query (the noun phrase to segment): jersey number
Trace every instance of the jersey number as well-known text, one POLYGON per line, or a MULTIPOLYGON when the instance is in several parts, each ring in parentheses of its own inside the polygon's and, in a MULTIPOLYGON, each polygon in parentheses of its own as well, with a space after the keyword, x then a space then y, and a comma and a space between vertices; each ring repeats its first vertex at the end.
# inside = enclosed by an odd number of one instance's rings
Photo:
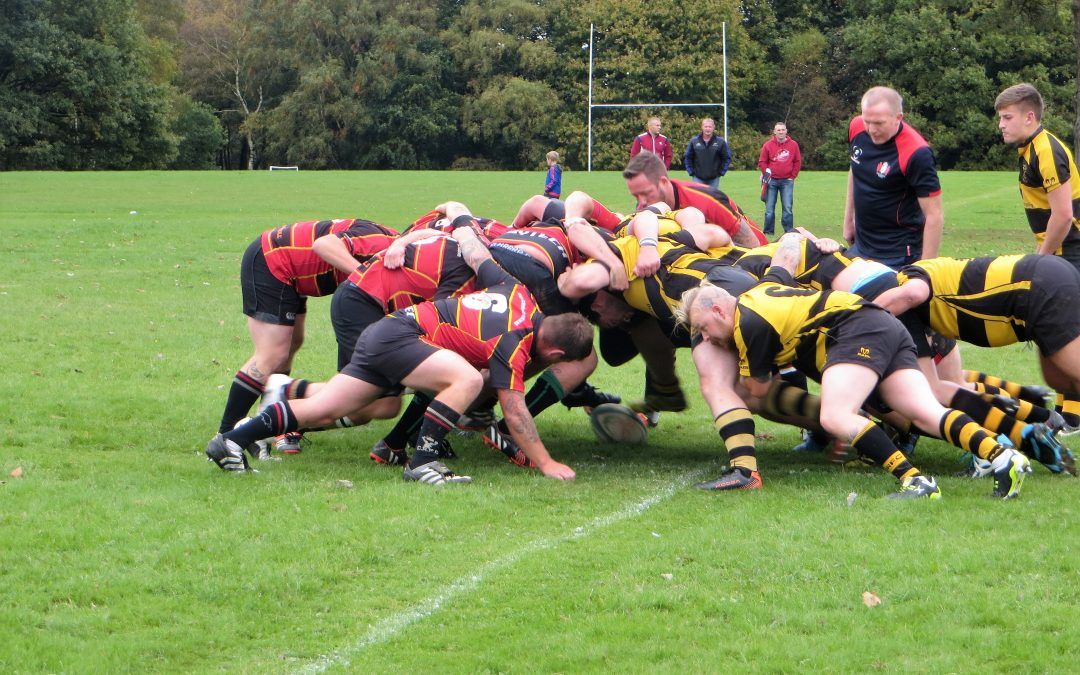
POLYGON ((504 296, 499 294, 483 292, 468 294, 462 298, 461 303, 466 308, 480 311, 489 310, 494 313, 500 314, 506 312, 508 308, 508 299, 504 296))
POLYGON ((780 286, 768 286, 765 290, 765 294, 772 297, 803 297, 813 295, 818 292, 813 290, 780 286))

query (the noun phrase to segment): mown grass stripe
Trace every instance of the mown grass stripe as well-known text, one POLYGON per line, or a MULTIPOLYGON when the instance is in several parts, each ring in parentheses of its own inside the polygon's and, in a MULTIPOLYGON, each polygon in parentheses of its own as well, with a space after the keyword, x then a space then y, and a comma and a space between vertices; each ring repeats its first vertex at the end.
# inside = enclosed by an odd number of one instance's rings
POLYGON ((719 471, 719 462, 683 473, 646 498, 608 514, 596 518, 564 535, 535 540, 517 550, 483 565, 473 573, 464 576, 453 582, 438 593, 425 599, 410 609, 396 613, 375 624, 355 643, 339 649, 332 654, 324 655, 293 672, 305 675, 325 672, 334 667, 347 667, 354 656, 369 647, 393 639, 408 627, 437 613, 447 604, 459 596, 473 591, 490 575, 515 564, 529 555, 554 548, 564 543, 586 537, 596 531, 640 515, 657 504, 672 497, 677 490, 685 488, 711 472, 719 471))

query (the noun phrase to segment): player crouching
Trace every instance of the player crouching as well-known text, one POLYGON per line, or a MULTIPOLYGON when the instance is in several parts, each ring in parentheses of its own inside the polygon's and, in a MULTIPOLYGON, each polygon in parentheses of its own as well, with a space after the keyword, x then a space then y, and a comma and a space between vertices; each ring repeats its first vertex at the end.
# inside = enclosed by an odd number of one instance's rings
POLYGON ((593 329, 583 317, 574 313, 544 318, 528 291, 490 259, 479 266, 477 281, 483 292, 421 304, 394 312, 371 326, 359 339, 351 363, 326 383, 289 387, 297 399, 275 402, 250 421, 211 440, 205 453, 223 470, 244 471, 248 465, 242 449, 258 439, 303 428, 329 426, 336 418, 354 411, 403 386, 435 394, 421 425, 415 454, 405 468, 403 479, 433 485, 468 482, 472 479, 455 474, 437 459, 438 447, 485 385, 479 369, 490 371, 489 386, 496 389, 514 441, 546 476, 566 480, 576 477, 572 469, 550 457, 524 404, 524 371, 534 359, 540 366, 583 359, 592 352, 593 329))
MULTIPOLYGON (((821 424, 827 432, 853 445, 859 453, 874 460, 902 482, 901 491, 889 496, 899 498, 927 497, 936 500, 941 494, 935 479, 921 474, 880 427, 858 414, 866 399, 875 391, 885 403, 931 436, 941 437, 992 463, 995 496, 1006 499, 1017 496, 1031 464, 1023 455, 996 442, 993 437, 962 412, 943 408, 935 399, 916 362, 914 343, 901 323, 885 311, 849 293, 793 288, 789 271, 774 265, 760 284, 737 298, 721 289, 706 285, 683 294, 679 317, 695 335, 717 347, 737 350, 740 373, 752 396, 765 395, 779 366, 792 363, 821 383, 821 424)), ((734 468, 746 478, 757 473, 734 468)))

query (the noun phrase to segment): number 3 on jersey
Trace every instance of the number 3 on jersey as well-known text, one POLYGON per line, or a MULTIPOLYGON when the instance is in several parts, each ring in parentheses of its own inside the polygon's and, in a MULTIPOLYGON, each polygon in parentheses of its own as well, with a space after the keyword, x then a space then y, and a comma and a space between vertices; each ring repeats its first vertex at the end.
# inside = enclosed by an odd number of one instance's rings
POLYGON ((508 308, 508 301, 507 297, 499 294, 486 292, 478 292, 464 296, 461 300, 461 304, 466 308, 480 311, 489 310, 494 313, 500 314, 506 312, 508 308))

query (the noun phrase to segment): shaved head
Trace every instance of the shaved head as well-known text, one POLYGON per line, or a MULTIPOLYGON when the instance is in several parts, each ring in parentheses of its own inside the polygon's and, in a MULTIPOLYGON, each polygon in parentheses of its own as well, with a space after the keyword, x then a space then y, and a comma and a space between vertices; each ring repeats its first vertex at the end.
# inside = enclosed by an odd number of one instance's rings
POLYGON ((892 113, 903 113, 903 102, 902 98, 898 92, 892 88, 881 86, 877 86, 871 88, 865 92, 861 100, 861 107, 864 111, 868 108, 881 104, 885 104, 892 113))

